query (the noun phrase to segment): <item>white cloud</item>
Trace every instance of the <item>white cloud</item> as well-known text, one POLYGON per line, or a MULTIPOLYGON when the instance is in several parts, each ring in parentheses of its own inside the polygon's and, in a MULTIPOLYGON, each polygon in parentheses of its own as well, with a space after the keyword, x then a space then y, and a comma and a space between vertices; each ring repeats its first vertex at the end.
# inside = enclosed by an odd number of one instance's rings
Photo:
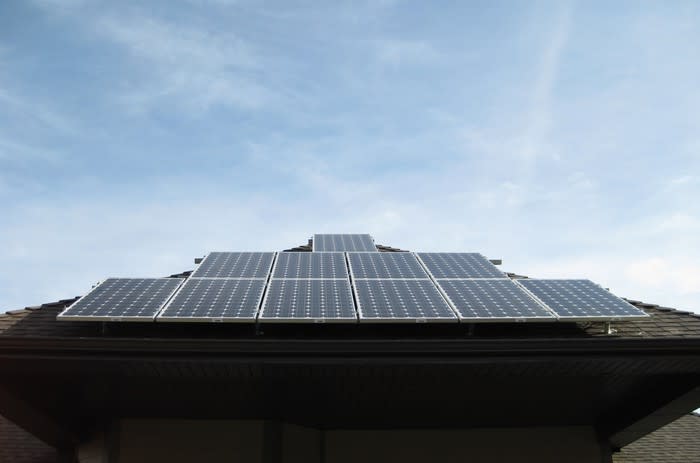
POLYGON ((0 160, 8 163, 24 163, 30 161, 57 162, 63 157, 55 148, 48 149, 27 144, 15 141, 11 137, 4 134, 0 131, 0 160))
POLYGON ((669 183, 673 186, 683 186, 695 183, 699 182, 698 181, 698 177, 693 175, 683 175, 678 177, 672 178, 669 183))
MULTIPOLYGON (((625 276, 635 284, 678 293, 682 295, 696 295, 700 301, 700 264, 680 261, 672 258, 655 257, 631 261, 624 269, 625 276)), ((700 310, 700 305, 695 308, 700 310)))
POLYGON ((22 93, 18 90, 10 91, 9 87, 14 86, 9 83, 9 78, 2 79, 3 75, 0 75, 0 103, 2 107, 0 111, 6 113, 15 122, 20 122, 33 125, 43 129, 48 129, 60 132, 69 135, 77 135, 79 132, 77 123, 66 114, 50 109, 46 101, 39 101, 22 93))
POLYGON ((124 100, 132 111, 146 111, 157 105, 180 105, 190 110, 202 111, 218 105, 249 109, 257 109, 269 104, 273 97, 270 91, 260 83, 259 74, 263 64, 251 46, 231 33, 211 30, 138 16, 124 18, 120 15, 106 15, 97 21, 96 30, 102 35, 125 48, 132 56, 141 61, 141 66, 137 68, 145 80, 129 81, 124 100))
POLYGON ((514 138, 518 139, 517 147, 512 153, 527 161, 535 158, 557 156, 549 138, 552 127, 552 101, 559 71, 561 58, 568 41, 572 23, 573 9, 572 4, 567 2, 561 6, 554 20, 554 28, 546 39, 546 45, 541 51, 535 80, 531 90, 532 96, 529 109, 525 112, 525 125, 522 133, 514 138))
POLYGON ((34 0, 34 3, 46 9, 61 10, 61 11, 80 7, 84 5, 91 0, 34 0))
POLYGON ((680 212, 660 217, 654 224, 652 227, 655 232, 659 234, 665 234, 671 232, 677 232, 687 234, 700 233, 700 218, 691 214, 680 212))
POLYGON ((5 193, 15 187, 10 185, 34 184, 33 180, 16 178, 7 167, 21 165, 25 166, 32 162, 56 163, 63 160, 64 156, 61 148, 44 141, 46 136, 79 137, 78 123, 64 112, 55 110, 50 101, 38 98, 23 88, 21 80, 10 72, 11 64, 16 55, 8 46, 0 47, 0 161, 5 169, 0 172, 0 178, 4 177, 0 193, 5 193))
POLYGON ((190 3, 200 6, 218 6, 227 7, 239 4, 241 0, 186 0, 190 3))
POLYGON ((429 42, 414 40, 384 39, 375 41, 376 52, 378 60, 383 64, 389 66, 396 66, 422 64, 427 64, 439 60, 439 53, 429 42))

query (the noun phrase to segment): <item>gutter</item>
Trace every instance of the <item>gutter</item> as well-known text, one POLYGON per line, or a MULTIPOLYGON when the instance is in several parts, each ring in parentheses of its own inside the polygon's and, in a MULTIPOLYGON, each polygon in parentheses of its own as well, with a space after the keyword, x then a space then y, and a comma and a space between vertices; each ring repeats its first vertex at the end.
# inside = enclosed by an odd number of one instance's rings
POLYGON ((473 357, 501 357, 514 356, 540 357, 597 356, 606 357, 684 355, 700 357, 700 338, 654 338, 632 339, 627 338, 543 339, 314 339, 169 339, 137 338, 74 338, 0 337, 0 358, 81 356, 98 357, 116 355, 138 358, 149 357, 164 358, 186 356, 190 357, 207 356, 237 357, 241 356, 294 358, 299 357, 327 358, 351 356, 372 357, 406 357, 415 359, 438 356, 473 357))

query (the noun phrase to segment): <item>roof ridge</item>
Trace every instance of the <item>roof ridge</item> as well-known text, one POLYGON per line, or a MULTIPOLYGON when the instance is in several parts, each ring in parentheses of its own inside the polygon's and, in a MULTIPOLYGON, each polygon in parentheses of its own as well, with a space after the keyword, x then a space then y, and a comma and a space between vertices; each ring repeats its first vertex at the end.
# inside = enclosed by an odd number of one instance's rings
POLYGON ((700 318, 700 314, 687 310, 683 310, 659 305, 622 297, 622 299, 638 308, 643 309, 652 309, 661 311, 666 312, 672 312, 679 315, 687 315, 696 318, 700 318))
POLYGON ((62 306, 66 306, 71 304, 78 300, 82 296, 76 296, 72 298, 62 299, 33 306, 27 306, 23 308, 19 309, 9 310, 3 313, 0 313, 0 317, 5 317, 14 315, 18 315, 27 312, 31 312, 39 310, 50 307, 62 306))
POLYGON ((379 252, 411 252, 402 249, 380 244, 376 244, 375 246, 379 252))

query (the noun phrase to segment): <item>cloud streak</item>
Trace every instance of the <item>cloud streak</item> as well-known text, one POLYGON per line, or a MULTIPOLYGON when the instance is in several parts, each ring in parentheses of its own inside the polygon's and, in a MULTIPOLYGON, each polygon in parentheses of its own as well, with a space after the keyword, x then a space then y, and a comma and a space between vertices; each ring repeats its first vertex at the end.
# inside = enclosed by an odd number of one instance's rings
POLYGON ((214 106, 230 106, 243 109, 257 109, 269 104, 273 97, 270 91, 260 83, 258 74, 262 66, 261 60, 252 47, 233 34, 209 32, 181 24, 171 24, 159 20, 136 17, 125 21, 122 17, 107 17, 98 20, 97 28, 106 38, 123 47, 139 62, 139 72, 144 81, 127 86, 125 101, 131 110, 146 111, 155 106, 168 106, 175 101, 190 110, 205 111, 214 106))

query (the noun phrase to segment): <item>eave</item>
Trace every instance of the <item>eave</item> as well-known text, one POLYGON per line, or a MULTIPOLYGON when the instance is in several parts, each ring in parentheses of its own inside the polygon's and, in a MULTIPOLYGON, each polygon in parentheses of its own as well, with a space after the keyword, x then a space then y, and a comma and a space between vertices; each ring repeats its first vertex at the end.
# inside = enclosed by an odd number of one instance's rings
POLYGON ((296 339, 274 338, 223 339, 109 338, 75 338, 11 337, 0 337, 0 358, 14 357, 55 358, 68 354, 78 355, 87 353, 91 357, 104 354, 162 358, 185 354, 189 356, 205 355, 239 356, 267 356, 315 358, 354 355, 374 357, 407 357, 422 362, 429 356, 456 356, 463 358, 490 356, 564 357, 574 355, 613 357, 644 355, 656 356, 671 353, 685 355, 700 355, 700 338, 565 338, 543 339, 524 338, 510 339, 485 339, 481 338, 441 339, 422 338, 404 339, 296 339))

